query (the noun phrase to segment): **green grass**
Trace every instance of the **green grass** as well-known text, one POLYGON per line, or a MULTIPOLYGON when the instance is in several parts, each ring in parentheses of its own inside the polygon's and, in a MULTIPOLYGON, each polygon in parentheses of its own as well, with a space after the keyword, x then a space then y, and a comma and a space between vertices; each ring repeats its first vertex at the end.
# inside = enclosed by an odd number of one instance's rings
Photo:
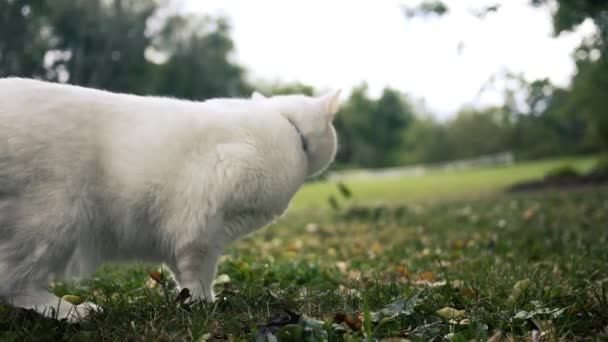
MULTIPOLYGON (((453 198, 465 196, 472 197, 499 192, 504 188, 521 181, 542 178, 548 171, 568 164, 579 171, 588 171, 594 164, 596 158, 562 158, 550 160, 518 163, 509 166, 489 167, 458 171, 432 171, 422 176, 405 176, 382 179, 343 181, 351 189, 357 202, 368 204, 378 202, 386 202, 391 203, 407 201, 420 201, 439 198, 453 198)), ((338 194, 337 188, 333 182, 318 182, 305 185, 295 197, 291 205, 291 210, 296 211, 304 209, 318 209, 327 207, 327 197, 338 194)))
MULTIPOLYGON (((608 338, 608 187, 507 195, 496 193, 482 197, 431 201, 416 201, 407 196, 401 201, 395 196, 386 205, 352 203, 338 211, 321 210, 293 212, 271 226, 234 244, 222 259, 218 272, 226 282, 216 286, 218 300, 213 304, 175 301, 177 294, 151 281, 148 275, 158 265, 104 266, 90 279, 80 284, 55 284, 55 294, 81 294, 105 309, 76 324, 43 319, 29 312, 0 305, 0 340, 63 340, 76 341, 99 340, 264 340, 276 335, 281 340, 313 340, 350 341, 400 337, 415 341, 440 340, 485 340, 492 336, 517 339, 530 338, 534 330, 539 330, 543 341, 608 338)), ((528 164, 508 168, 527 175, 548 165, 528 164)), ((480 170, 466 174, 487 174, 498 170, 480 170)), ((450 175, 435 175, 441 180, 450 175)), ((506 177, 497 175, 497 183, 506 177)))

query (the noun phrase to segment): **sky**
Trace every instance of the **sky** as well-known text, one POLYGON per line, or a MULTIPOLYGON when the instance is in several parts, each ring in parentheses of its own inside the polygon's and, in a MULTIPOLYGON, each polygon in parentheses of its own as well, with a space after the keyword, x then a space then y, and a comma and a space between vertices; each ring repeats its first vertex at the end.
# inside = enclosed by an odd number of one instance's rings
POLYGON ((532 8, 527 0, 444 0, 450 11, 442 17, 406 18, 401 6, 415 7, 420 1, 354 0, 183 0, 182 11, 228 16, 232 26, 232 37, 236 46, 235 60, 246 67, 251 80, 282 81, 299 81, 319 89, 342 89, 347 95, 352 88, 367 82, 371 96, 378 96, 384 87, 389 86, 397 89, 424 103, 431 112, 442 118, 451 116, 464 106, 484 106, 503 103, 504 82, 500 82, 501 76, 509 72, 523 75, 528 80, 549 77, 556 85, 567 86, 575 68, 571 54, 583 37, 593 30, 593 24, 586 22, 574 32, 553 37, 550 8, 532 8), (499 3, 500 8, 481 19, 473 14, 476 10, 499 3), (496 84, 480 94, 480 89, 493 77, 497 80, 496 84))

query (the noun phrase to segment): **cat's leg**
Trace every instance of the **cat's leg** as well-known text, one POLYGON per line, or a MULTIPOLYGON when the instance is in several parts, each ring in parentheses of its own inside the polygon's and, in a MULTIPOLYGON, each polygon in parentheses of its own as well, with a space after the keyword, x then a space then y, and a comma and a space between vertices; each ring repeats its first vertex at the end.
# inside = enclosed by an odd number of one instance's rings
POLYGON ((176 262, 177 272, 177 278, 179 283, 182 288, 188 288, 194 298, 202 298, 209 302, 213 302, 216 298, 213 289, 213 282, 215 278, 217 270, 217 264, 222 252, 222 247, 211 247, 201 248, 197 246, 189 246, 184 248, 178 253, 176 262))
POLYGON ((73 307, 70 303, 63 302, 59 305, 60 299, 49 291, 47 287, 53 275, 62 275, 76 247, 79 228, 83 223, 79 218, 79 208, 57 198, 53 201, 41 196, 22 198, 16 197, 5 203, 10 210, 3 211, 0 227, 0 274, 2 274, 2 283, 0 287, 0 296, 13 305, 34 310, 51 317, 54 309, 56 318, 73 318, 84 315, 92 308, 90 304, 73 307))
POLYGON ((87 277, 92 275, 97 268, 101 263, 101 258, 94 243, 88 243, 79 238, 78 245, 75 251, 71 257, 63 276, 66 280, 79 281, 87 277))

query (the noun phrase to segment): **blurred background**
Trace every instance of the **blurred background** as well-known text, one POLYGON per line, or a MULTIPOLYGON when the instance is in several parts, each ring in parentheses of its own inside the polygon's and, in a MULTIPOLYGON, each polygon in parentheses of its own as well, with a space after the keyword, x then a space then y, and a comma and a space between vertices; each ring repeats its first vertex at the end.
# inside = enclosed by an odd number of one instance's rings
MULTIPOLYGON (((488 175, 502 187, 568 165, 568 172, 578 172, 608 148, 608 2, 601 0, 528 0, 322 1, 301 1, 93 0, 1 0, 0 5, 0 77, 15 76, 28 77, 137 94, 160 95, 197 100, 219 97, 248 97, 254 89, 268 94, 317 93, 343 88, 343 106, 336 123, 340 138, 340 152, 329 176, 341 181, 413 176, 439 170, 448 171, 510 165, 533 160, 544 160, 527 169, 509 168, 503 173, 488 175)), ((485 184, 466 183, 461 175, 462 190, 483 190, 485 184)), ((396 188, 390 183, 382 196, 396 188)), ((310 189, 310 198, 321 189, 310 189)))

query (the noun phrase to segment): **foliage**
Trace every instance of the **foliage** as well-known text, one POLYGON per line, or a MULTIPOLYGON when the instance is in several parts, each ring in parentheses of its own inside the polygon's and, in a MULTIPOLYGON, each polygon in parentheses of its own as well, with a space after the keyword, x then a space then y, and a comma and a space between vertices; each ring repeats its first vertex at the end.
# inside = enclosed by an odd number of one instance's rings
POLYGON ((337 158, 338 162, 353 164, 362 167, 380 167, 394 165, 397 153, 402 150, 403 132, 414 120, 413 110, 406 97, 397 91, 389 88, 384 89, 380 97, 376 100, 369 98, 367 94, 367 85, 364 84, 355 88, 337 116, 336 127, 340 134, 341 148, 337 158))
POLYGON ((604 156, 600 157, 593 168, 593 172, 608 174, 608 156, 604 156))
MULTIPOLYGON (((170 0, 13 0, 0 2, 0 59, 0 77, 11 76, 31 77, 137 94, 163 95, 196 100, 218 97, 249 97, 254 87, 267 95, 302 93, 311 95, 318 92, 313 86, 296 82, 271 82, 257 81, 255 87, 246 77, 245 69, 233 61, 234 45, 230 35, 230 25, 227 19, 184 14, 172 9, 170 0)), ((603 151, 608 150, 608 96, 608 63, 599 38, 594 36, 587 39, 574 54, 578 70, 569 88, 558 88, 544 78, 529 82, 518 76, 513 76, 525 98, 523 107, 508 92, 505 106, 485 109, 464 108, 451 119, 442 122, 429 115, 411 98, 395 89, 385 88, 377 98, 369 95, 365 83, 355 88, 345 102, 335 122, 340 140, 340 148, 334 168, 360 167, 369 168, 388 167, 407 164, 432 163, 473 157, 512 150, 520 160, 603 151)), ((600 29, 606 20, 606 4, 593 0, 578 1, 560 0, 554 18, 557 32, 572 29, 585 18, 591 18, 600 29)), ((425 1, 411 11, 417 16, 448 14, 447 6, 442 1, 425 1)), ((500 6, 493 4, 482 11, 497 11, 500 6)), ((538 5, 544 0, 533 0, 538 5)))
POLYGON ((567 165, 562 165, 555 168, 551 169, 546 173, 544 178, 547 180, 561 180, 559 179, 578 177, 579 173, 573 166, 566 164, 567 165))
POLYGON ((223 96, 237 96, 249 91, 243 80, 243 70, 228 59, 234 48, 229 35, 229 26, 225 19, 191 18, 176 14, 162 15, 167 12, 166 2, 154 0, 61 0, 53 1, 17 0, 0 2, 0 16, 4 17, 0 31, 0 77, 9 76, 35 77, 43 79, 130 93, 171 95, 192 99, 200 99, 223 96))
POLYGON ((449 8, 444 2, 436 0, 425 0, 416 7, 412 8, 404 5, 402 6, 402 10, 404 14, 407 18, 420 17, 424 17, 432 15, 441 16, 449 12, 449 8))
MULTIPOLYGON (((554 32, 558 34, 564 31, 572 30, 588 18, 594 22, 598 29, 598 35, 597 39, 600 44, 604 44, 608 43, 608 2, 601 0, 557 0, 557 9, 553 14, 554 32)), ((549 0, 531 0, 532 4, 537 5, 545 4, 549 0)))

